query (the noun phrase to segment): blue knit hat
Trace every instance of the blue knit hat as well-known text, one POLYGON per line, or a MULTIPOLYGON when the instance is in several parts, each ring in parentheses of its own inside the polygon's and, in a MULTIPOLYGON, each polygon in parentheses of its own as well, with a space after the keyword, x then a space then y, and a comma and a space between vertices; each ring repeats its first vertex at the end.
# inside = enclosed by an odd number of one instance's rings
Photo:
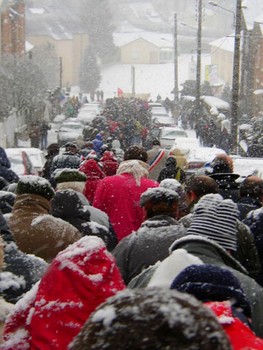
POLYGON ((175 289, 179 291, 188 293, 194 296, 199 300, 204 302, 207 301, 221 301, 230 300, 233 306, 241 308, 245 316, 251 317, 251 310, 250 305, 242 288, 238 280, 230 270, 214 265, 202 264, 204 265, 191 265, 179 273, 173 281, 170 288, 175 289))

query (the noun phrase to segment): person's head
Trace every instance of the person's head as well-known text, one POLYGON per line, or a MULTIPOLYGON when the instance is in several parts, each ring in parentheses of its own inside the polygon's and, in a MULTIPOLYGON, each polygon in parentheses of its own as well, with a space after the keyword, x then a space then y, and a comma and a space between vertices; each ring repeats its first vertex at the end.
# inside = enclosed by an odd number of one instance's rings
POLYGON ((187 232, 188 235, 194 235, 203 236, 219 244, 221 247, 230 252, 235 252, 237 249, 237 230, 236 228, 238 216, 238 209, 236 204, 230 199, 225 199, 219 194, 207 194, 201 198, 195 206, 193 216, 192 222, 187 232))
POLYGON ((28 194, 37 195, 42 197, 50 201, 53 197, 55 193, 49 181, 41 177, 34 175, 24 175, 26 176, 21 176, 17 184, 16 189, 16 194, 19 195, 28 194))
POLYGON ((60 146, 56 143, 54 143, 50 144, 47 148, 47 155, 52 156, 58 155, 60 150, 59 147, 60 146))
POLYGON ((154 139, 152 142, 152 145, 155 146, 160 146, 161 144, 159 140, 158 139, 154 139))
POLYGON ((145 151, 144 147, 137 145, 132 145, 134 146, 130 146, 124 153, 124 157, 123 159, 124 161, 129 160, 138 160, 142 161, 146 163, 148 158, 148 156, 146 150, 145 151))
POLYGON ((232 306, 239 309, 246 317, 251 318, 251 307, 237 277, 228 269, 214 265, 205 264, 201 265, 191 265, 180 272, 173 281, 170 288, 178 290, 178 291, 188 293, 194 296, 199 300, 204 302, 213 301, 224 301, 229 300, 232 306))
POLYGON ((75 143, 71 142, 68 142, 65 146, 65 151, 68 152, 75 154, 78 152, 78 147, 75 143))
POLYGON ((176 167, 177 166, 177 162, 175 157, 171 155, 169 156, 168 157, 166 161, 166 164, 164 165, 168 166, 172 166, 176 167))
POLYGON ((220 154, 216 156, 211 163, 212 173, 212 174, 225 173, 233 173, 233 167, 234 169, 233 161, 231 157, 225 154, 220 154))
POLYGON ((177 216, 178 207, 178 203, 179 195, 174 191, 166 188, 160 187, 150 188, 143 193, 140 198, 140 206, 143 207, 146 213, 146 218, 150 218, 157 215, 168 215, 173 217, 177 216))
POLYGON ((60 190, 71 189, 78 192, 83 193, 87 177, 84 173, 76 169, 62 169, 64 170, 59 170, 55 173, 56 189, 56 190, 60 190))
POLYGON ((208 176, 204 175, 200 175, 198 176, 193 176, 188 179, 186 183, 185 189, 187 197, 188 204, 199 199, 203 196, 210 193, 217 193, 219 192, 219 188, 217 182, 212 178, 208 176))
POLYGON ((186 192, 185 191, 181 183, 175 179, 165 179, 160 182, 160 187, 161 187, 175 191, 178 195, 178 210, 177 217, 178 219, 182 217, 188 213, 187 200, 186 192))
POLYGON ((261 203, 263 203, 263 180, 257 176, 249 176, 241 183, 239 191, 240 195, 240 197, 249 197, 257 200, 261 203))
POLYGON ((231 348, 229 341, 221 326, 213 313, 200 302, 192 296, 172 290, 153 288, 146 289, 135 289, 131 290, 127 289, 110 298, 104 303, 99 306, 84 325, 80 332, 70 345, 68 349, 75 350, 82 350, 86 349, 95 350, 151 350, 155 349, 162 350, 193 350, 197 349, 208 350, 230 350, 231 348))

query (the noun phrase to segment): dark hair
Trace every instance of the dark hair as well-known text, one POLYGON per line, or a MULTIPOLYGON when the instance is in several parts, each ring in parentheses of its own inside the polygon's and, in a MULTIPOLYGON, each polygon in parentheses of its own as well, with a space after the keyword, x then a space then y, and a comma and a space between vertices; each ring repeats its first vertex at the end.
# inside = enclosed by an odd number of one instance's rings
POLYGON ((160 147, 160 141, 158 139, 154 139, 152 142, 153 145, 159 145, 160 147))
POLYGON ((123 160, 131 160, 135 159, 140 160, 147 163, 148 157, 146 150, 145 151, 144 147, 138 145, 134 145, 132 146, 131 146, 125 151, 123 160))
POLYGON ((256 176, 249 176, 243 181, 240 187, 240 196, 243 197, 248 197, 253 198, 259 200, 263 195, 263 180, 256 176))
POLYGON ((213 193, 217 193, 219 192, 219 188, 217 182, 212 178, 208 176, 204 175, 199 175, 201 176, 194 176, 189 178, 186 184, 185 188, 186 192, 194 192, 197 197, 201 197, 207 194, 213 193))

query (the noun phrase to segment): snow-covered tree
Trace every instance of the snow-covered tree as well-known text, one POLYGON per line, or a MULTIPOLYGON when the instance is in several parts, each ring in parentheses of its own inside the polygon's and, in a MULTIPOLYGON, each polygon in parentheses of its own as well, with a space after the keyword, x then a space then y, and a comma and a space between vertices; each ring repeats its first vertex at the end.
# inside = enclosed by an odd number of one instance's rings
POLYGON ((28 116, 31 120, 37 118, 36 107, 45 100, 45 93, 47 86, 42 73, 37 66, 33 64, 32 60, 26 57, 16 58, 7 56, 2 59, 0 70, 4 85, 1 86, 1 90, 7 89, 3 92, 3 96, 7 96, 6 105, 4 104, 0 107, 10 111, 13 106, 18 112, 28 116))
POLYGON ((80 89, 85 92, 90 93, 94 93, 95 91, 99 86, 101 79, 100 71, 98 65, 97 60, 92 47, 88 47, 85 52, 82 63, 80 68, 79 81, 80 89))
POLYGON ((99 57, 103 63, 110 62, 114 55, 116 49, 113 42, 113 34, 114 28, 112 15, 108 0, 83 0, 81 8, 81 19, 88 32, 90 44, 92 45, 95 55, 99 57))

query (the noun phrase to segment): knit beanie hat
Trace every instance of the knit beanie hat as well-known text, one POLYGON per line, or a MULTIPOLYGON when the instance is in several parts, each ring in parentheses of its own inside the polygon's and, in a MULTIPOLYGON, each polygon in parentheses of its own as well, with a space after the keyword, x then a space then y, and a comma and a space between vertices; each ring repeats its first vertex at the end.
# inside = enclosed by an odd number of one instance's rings
POLYGON ((224 200, 222 196, 218 194, 207 194, 200 199, 194 208, 193 219, 191 224, 186 234, 199 235, 204 236, 216 242, 225 249, 233 251, 237 250, 236 226, 238 217, 238 212, 237 205, 230 199, 226 199, 224 200))
POLYGON ((169 212, 174 211, 173 205, 174 203, 178 203, 178 198, 179 198, 178 194, 174 191, 169 189, 160 187, 155 187, 157 188, 150 188, 148 189, 141 195, 140 200, 140 206, 145 208, 146 211, 157 212, 155 213, 165 212, 169 212))
POLYGON ((188 206, 187 205, 187 198, 186 193, 181 183, 175 179, 165 179, 160 182, 160 187, 161 187, 175 191, 178 195, 179 205, 179 209, 183 211, 186 211, 188 206))
POLYGON ((137 145, 132 145, 134 146, 131 146, 125 151, 123 160, 135 160, 133 159, 144 161, 142 162, 147 162, 148 156, 148 155, 145 149, 141 146, 137 145))
POLYGON ((147 350, 151 349, 166 350, 194 350, 198 349, 207 350, 229 350, 232 348, 226 334, 219 323, 215 315, 197 299, 185 293, 181 293, 177 291, 160 288, 147 288, 145 289, 127 289, 118 293, 114 296, 109 298, 95 310, 84 325, 80 332, 69 346, 69 350, 83 350, 87 349, 98 350, 121 350, 134 349, 147 350))
POLYGON ((49 200, 53 197, 55 193, 49 181, 41 177, 34 175, 24 175, 26 176, 21 176, 17 184, 16 190, 16 194, 20 195, 21 194, 35 194, 43 197, 49 200))
POLYGON ((87 177, 86 176, 84 173, 76 169, 72 169, 66 168, 67 169, 59 170, 55 175, 55 180, 58 185, 58 183, 69 182, 85 182, 87 177))
POLYGON ((209 301, 224 301, 229 300, 234 307, 241 308, 245 316, 251 317, 251 308, 244 291, 241 286, 239 281, 233 273, 229 270, 218 266, 205 264, 203 265, 192 265, 186 268, 176 276, 172 283, 170 288, 178 290, 178 291, 188 293, 194 296, 199 300, 204 302, 209 301))

